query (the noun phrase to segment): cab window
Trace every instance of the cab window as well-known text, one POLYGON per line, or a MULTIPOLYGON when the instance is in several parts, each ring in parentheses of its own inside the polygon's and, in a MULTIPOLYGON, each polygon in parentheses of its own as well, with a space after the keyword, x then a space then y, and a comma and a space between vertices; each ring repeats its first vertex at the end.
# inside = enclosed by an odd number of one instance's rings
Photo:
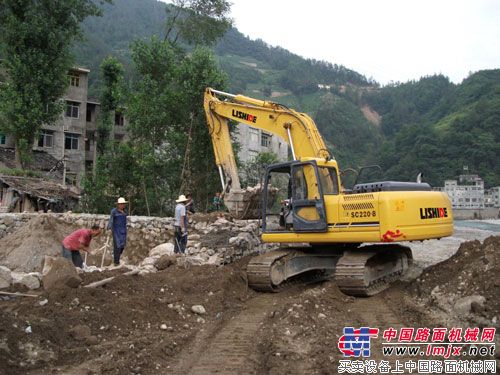
POLYGON ((318 167, 318 172, 320 181, 324 195, 338 195, 339 193, 338 183, 337 172, 335 168, 322 167, 318 167))

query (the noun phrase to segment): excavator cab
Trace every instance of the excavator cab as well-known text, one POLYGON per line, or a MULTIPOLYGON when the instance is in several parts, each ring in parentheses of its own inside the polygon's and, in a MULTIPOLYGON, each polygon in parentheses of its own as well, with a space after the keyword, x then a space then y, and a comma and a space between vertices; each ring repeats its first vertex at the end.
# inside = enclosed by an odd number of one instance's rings
POLYGON ((296 161, 271 165, 267 169, 264 182, 263 209, 262 215, 263 219, 263 232, 326 232, 328 227, 323 189, 325 182, 328 190, 337 185, 337 181, 333 181, 331 173, 323 167, 319 169, 315 160, 296 161))

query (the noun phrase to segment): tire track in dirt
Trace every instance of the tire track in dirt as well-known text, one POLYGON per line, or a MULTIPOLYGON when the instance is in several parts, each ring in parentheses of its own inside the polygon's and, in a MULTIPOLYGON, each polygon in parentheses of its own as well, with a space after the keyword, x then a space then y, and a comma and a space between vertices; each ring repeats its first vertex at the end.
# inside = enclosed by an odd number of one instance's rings
POLYGON ((183 353, 178 361, 168 372, 174 374, 237 374, 242 373, 247 374, 258 373, 259 364, 258 339, 258 332, 273 304, 274 295, 265 293, 248 300, 242 312, 231 318, 227 323, 215 330, 204 332, 197 337, 187 352, 183 353))

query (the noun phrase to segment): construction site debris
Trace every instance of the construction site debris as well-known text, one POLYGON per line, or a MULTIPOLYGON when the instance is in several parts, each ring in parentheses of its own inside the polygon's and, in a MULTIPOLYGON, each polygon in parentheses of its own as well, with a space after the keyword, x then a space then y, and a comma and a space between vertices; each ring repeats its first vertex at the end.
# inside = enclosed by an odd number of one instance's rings
MULTIPOLYGON (((35 271, 41 271, 44 255, 57 256, 61 251, 61 243, 64 237, 75 230, 97 224, 103 227, 107 224, 108 215, 72 214, 0 214, 0 225, 5 225, 5 230, 0 230, 0 263, 17 272, 29 273, 35 271)), ((230 220, 210 214, 195 214, 190 219, 189 243, 186 252, 188 264, 206 264, 217 265, 230 263, 250 253, 268 251, 278 245, 261 243, 258 232, 258 220, 230 220)), ((173 255, 173 218, 136 217, 130 216, 128 223, 128 232, 127 245, 121 260, 123 264, 140 266, 143 274, 156 271, 156 263, 162 255, 173 255)), ((85 272, 95 272, 112 263, 111 242, 108 237, 109 233, 93 238, 91 246, 92 250, 86 260, 85 272)))
POLYGON ((5 197, 0 203, 0 207, 3 212, 37 212, 41 210, 46 212, 50 210, 54 212, 61 212, 74 209, 78 203, 81 194, 81 190, 75 186, 70 185, 64 186, 52 180, 38 178, 0 175, 0 190, 4 189, 5 197))
POLYGON ((24 286, 28 289, 32 290, 40 288, 40 278, 38 277, 39 273, 28 273, 30 274, 16 272, 12 272, 11 274, 12 278, 12 283, 15 284, 19 284, 24 286))
POLYGON ((164 243, 155 247, 149 252, 149 256, 154 256, 173 255, 174 253, 174 247, 173 243, 164 243))
POLYGON ((44 289, 47 290, 64 287, 77 288, 82 283, 82 279, 78 274, 73 264, 68 260, 66 258, 46 256, 45 258, 45 262, 42 274, 42 280, 44 289))
MULTIPOLYGON (((132 373, 136 370, 143 374, 170 373, 216 373, 225 367, 236 373, 336 373, 342 354, 330 346, 337 341, 345 326, 400 327, 455 327, 461 319, 476 319, 482 316, 489 326, 496 326, 500 314, 497 302, 493 299, 498 293, 498 265, 499 237, 481 243, 469 242, 463 245, 454 257, 427 270, 416 280, 398 283, 379 295, 369 298, 349 297, 340 292, 334 281, 311 285, 293 284, 278 294, 257 293, 248 288, 244 275, 249 256, 222 267, 186 265, 184 261, 192 256, 177 256, 178 262, 161 271, 138 276, 123 276, 129 269, 125 267, 114 269, 104 268, 97 272, 80 273, 85 285, 118 275, 104 287, 71 289, 65 288, 41 292, 41 297, 51 301, 42 307, 31 299, 19 298, 0 302, 0 337, 6 338, 0 346, 0 373, 16 374, 33 373, 132 373), (483 310, 474 297, 470 305, 471 313, 462 318, 454 311, 454 302, 467 296, 484 296, 483 310), (458 276, 465 284, 448 311, 439 310, 434 299, 447 298, 447 293, 456 293, 458 276), (201 315, 191 309, 197 305, 203 306, 205 313, 201 315), (72 331, 76 324, 86 326, 76 331, 72 331), (24 333, 28 323, 32 330, 31 334, 24 333)), ((376 340, 372 352, 372 359, 387 360, 376 340)))
POLYGON ((85 272, 80 274, 86 284, 119 275, 104 287, 71 289, 61 288, 42 292, 41 296, 51 301, 43 307, 29 299, 25 304, 21 298, 0 302, 0 337, 5 340, 0 346, 0 373, 21 374, 33 371, 41 373, 79 373, 79 367, 84 364, 83 373, 129 373, 139 366, 143 375, 157 373, 156 364, 161 365, 160 371, 167 368, 182 350, 187 349, 202 327, 214 327, 223 321, 215 315, 222 312, 229 317, 253 291, 247 290, 245 282, 240 276, 242 264, 237 262, 231 265, 219 268, 208 266, 192 267, 188 270, 181 265, 172 265, 163 271, 139 276, 122 276, 124 269, 105 270, 89 273, 85 272), (195 314, 189 309, 194 305, 203 305, 206 311, 204 315, 195 314), (32 334, 28 335, 24 332, 28 321, 32 328, 32 334), (76 325, 88 326, 90 332, 85 328, 74 331, 76 325), (169 303, 179 306, 178 310, 168 308, 169 303), (72 303, 78 297, 78 304, 72 303), (159 328, 164 323, 167 328, 159 328))
POLYGON ((500 272, 500 237, 492 236, 485 239, 483 243, 476 240, 462 243, 456 253, 448 259, 425 270, 416 281, 410 285, 408 289, 411 294, 416 297, 419 306, 425 311, 444 322, 468 321, 477 324, 492 324, 493 320, 500 315, 500 305, 498 276, 500 272))
POLYGON ((59 223, 49 216, 37 214, 37 215, 0 240, 0 264, 4 265, 17 272, 26 272, 41 271, 43 260, 45 255, 55 256, 61 252, 61 243, 64 237, 71 230, 65 225, 59 223))
POLYGON ((97 337, 91 334, 91 330, 89 326, 84 324, 80 324, 70 328, 68 332, 73 339, 77 341, 84 342, 89 345, 93 345, 97 344, 99 340, 98 339, 97 337))

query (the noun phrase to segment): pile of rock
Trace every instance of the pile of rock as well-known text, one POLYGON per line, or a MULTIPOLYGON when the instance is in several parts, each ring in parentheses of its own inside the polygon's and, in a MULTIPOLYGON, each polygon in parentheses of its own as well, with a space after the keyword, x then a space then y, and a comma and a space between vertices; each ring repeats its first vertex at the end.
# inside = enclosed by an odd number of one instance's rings
POLYGON ((206 263, 217 265, 230 263, 246 255, 257 252, 264 252, 277 246, 262 243, 259 236, 259 220, 237 220, 231 221, 224 218, 219 218, 213 223, 208 223, 202 222, 194 224, 195 233, 188 236, 188 241, 186 253, 191 256, 192 261, 202 264, 206 263))
MULTIPOLYGON (((4 232, 10 233, 0 240, 0 263, 15 271, 24 271, 27 275, 31 271, 42 271, 44 255, 57 256, 60 252, 60 245, 63 238, 74 230, 91 226, 96 223, 105 228, 108 221, 108 215, 76 214, 69 213, 61 214, 52 214, 29 213, 24 214, 0 214, 0 223, 5 226, 4 232), (29 265, 26 261, 27 257, 32 261, 29 265), (39 239, 44 239, 43 244, 39 239)), ((259 233, 259 220, 234 220, 208 215, 195 215, 190 219, 187 249, 182 261, 192 264, 207 264, 218 265, 230 263, 248 254, 268 251, 276 246, 261 243, 259 233)), ((129 216, 127 246, 123 258, 127 264, 139 267, 144 273, 157 271, 156 262, 162 255, 172 255, 174 244, 173 218, 129 216)), ((112 241, 109 230, 91 241, 93 251, 87 258, 88 271, 99 271, 104 255, 104 266, 112 264, 112 241), (104 254, 105 243, 109 244, 104 254)))
POLYGON ((498 290, 500 283, 498 276, 500 269, 500 236, 486 238, 483 243, 477 241, 463 242, 457 251, 452 257, 425 270, 417 280, 408 286, 411 293, 416 295, 416 300, 421 307, 430 311, 441 319, 448 320, 447 324, 455 324, 455 320, 468 321, 475 324, 486 325, 496 324, 499 318, 500 302, 498 298, 498 290))
POLYGON ((174 245, 171 243, 165 243, 157 246, 152 249, 151 250, 146 258, 139 264, 140 274, 144 274, 154 272, 165 269, 171 265, 175 264, 177 262, 176 258, 174 254, 174 245))
POLYGON ((28 289, 32 290, 40 288, 41 284, 42 274, 37 272, 26 273, 22 272, 15 272, 4 266, 0 266, 0 289, 5 289, 9 287, 14 284, 22 285, 28 289))

